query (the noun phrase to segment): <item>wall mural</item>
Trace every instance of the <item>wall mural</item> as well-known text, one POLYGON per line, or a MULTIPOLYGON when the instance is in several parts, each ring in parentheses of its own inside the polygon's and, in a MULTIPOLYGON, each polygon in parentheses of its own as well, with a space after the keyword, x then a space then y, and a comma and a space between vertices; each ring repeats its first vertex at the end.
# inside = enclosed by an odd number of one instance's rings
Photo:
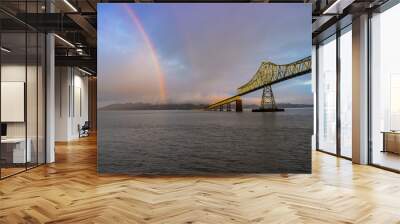
POLYGON ((311 140, 313 125, 313 97, 311 89, 311 4, 231 4, 227 3, 189 4, 105 4, 98 5, 98 172, 105 173, 172 175, 216 175, 223 173, 311 173, 311 140))

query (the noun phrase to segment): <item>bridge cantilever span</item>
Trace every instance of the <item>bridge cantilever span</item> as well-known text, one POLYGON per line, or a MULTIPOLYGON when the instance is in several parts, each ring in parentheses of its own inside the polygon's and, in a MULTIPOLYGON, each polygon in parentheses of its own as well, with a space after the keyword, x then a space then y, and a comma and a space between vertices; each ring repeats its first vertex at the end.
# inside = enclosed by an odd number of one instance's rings
POLYGON ((311 57, 307 57, 289 64, 279 65, 275 64, 271 62, 262 62, 255 75, 251 79, 250 81, 238 88, 237 93, 240 96, 255 91, 264 87, 265 86, 270 85, 289 79, 305 74, 310 73, 311 71, 311 57))
MULTIPOLYGON (((280 65, 269 62, 262 62, 256 73, 253 76, 247 83, 239 87, 235 96, 230 97, 209 105, 206 109, 213 109, 235 101, 236 100, 240 100, 240 96, 256 91, 264 87, 264 92, 262 102, 261 104, 263 109, 264 104, 263 101, 266 97, 265 96, 266 89, 272 93, 271 85, 280 82, 302 75, 306 74, 311 72, 311 58, 310 56, 300 60, 287 64, 280 65)), ((275 108, 275 102, 272 94, 272 100, 273 104, 272 107, 275 108)))

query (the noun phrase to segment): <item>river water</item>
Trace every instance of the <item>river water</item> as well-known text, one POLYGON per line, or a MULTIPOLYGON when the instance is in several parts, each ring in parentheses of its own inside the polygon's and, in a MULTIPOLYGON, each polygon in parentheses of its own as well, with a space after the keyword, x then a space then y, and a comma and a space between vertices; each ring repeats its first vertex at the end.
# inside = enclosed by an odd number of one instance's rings
POLYGON ((117 173, 135 175, 141 174, 170 175, 208 175, 234 173, 311 173, 311 140, 313 125, 313 108, 297 108, 275 113, 255 113, 247 111, 241 113, 231 112, 201 111, 151 111, 147 110, 137 111, 98 111, 98 172, 103 173, 117 173))

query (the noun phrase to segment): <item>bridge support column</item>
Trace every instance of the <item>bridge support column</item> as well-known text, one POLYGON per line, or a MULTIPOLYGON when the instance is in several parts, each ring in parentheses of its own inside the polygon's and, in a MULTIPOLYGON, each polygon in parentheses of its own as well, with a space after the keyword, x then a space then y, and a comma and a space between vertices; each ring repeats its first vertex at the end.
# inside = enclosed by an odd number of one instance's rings
POLYGON ((236 112, 242 112, 243 110, 242 105, 242 101, 243 100, 239 99, 235 101, 236 112))
POLYGON ((228 103, 227 106, 227 111, 230 112, 231 110, 231 103, 228 103))
POLYGON ((261 105, 259 109, 254 109, 251 111, 256 112, 271 112, 284 111, 284 109, 281 109, 277 108, 274 97, 271 85, 265 85, 263 89, 262 97, 261 101, 261 105))
POLYGON ((222 105, 220 106, 219 107, 219 111, 223 111, 223 105, 222 105))
POLYGON ((271 109, 275 109, 277 108, 274 97, 272 89, 273 88, 269 85, 265 86, 264 86, 262 95, 261 104, 261 109, 266 109, 269 104, 271 109))

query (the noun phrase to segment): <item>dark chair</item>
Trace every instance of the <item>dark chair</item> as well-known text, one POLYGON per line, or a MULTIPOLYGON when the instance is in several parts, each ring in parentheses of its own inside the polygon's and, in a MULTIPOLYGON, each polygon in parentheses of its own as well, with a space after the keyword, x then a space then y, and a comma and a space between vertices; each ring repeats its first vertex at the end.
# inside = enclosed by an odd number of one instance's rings
POLYGON ((79 137, 79 138, 83 137, 87 137, 89 135, 89 131, 90 127, 89 121, 85 121, 84 125, 82 126, 78 125, 79 137))

